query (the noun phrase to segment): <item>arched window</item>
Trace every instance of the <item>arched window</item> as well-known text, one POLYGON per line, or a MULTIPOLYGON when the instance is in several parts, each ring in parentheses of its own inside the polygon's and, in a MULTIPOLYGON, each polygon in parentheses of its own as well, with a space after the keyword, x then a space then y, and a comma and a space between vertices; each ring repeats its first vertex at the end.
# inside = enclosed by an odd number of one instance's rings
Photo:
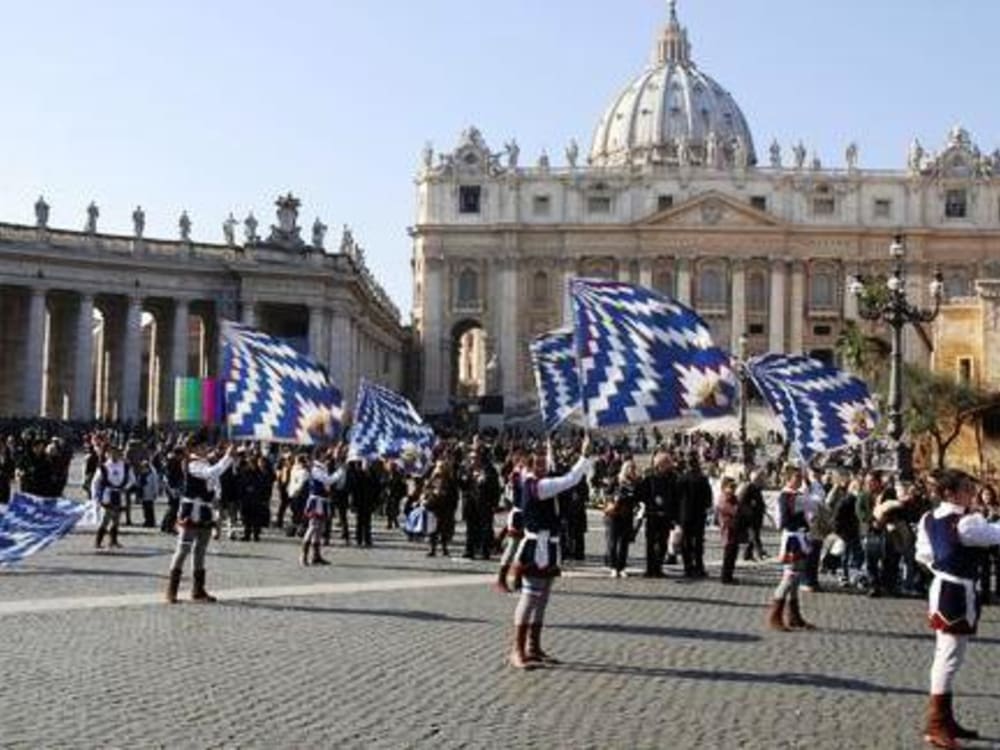
POLYGON ((747 278, 746 298, 747 304, 747 310, 755 312, 766 312, 767 308, 767 281, 764 273, 760 271, 751 271, 747 278))
POLYGON ((831 269, 819 267, 811 272, 809 280, 809 308, 814 309, 832 309, 837 307, 837 276, 831 269))
POLYGON ((674 280, 674 276, 672 272, 667 270, 656 271, 653 277, 653 289, 658 292, 667 296, 675 297, 674 280))
POLYGON ((548 273, 542 271, 537 271, 532 278, 532 287, 531 296, 534 307, 545 307, 550 301, 550 294, 548 273))
POLYGON ((479 276, 477 272, 471 269, 465 269, 460 274, 458 280, 457 301, 459 307, 466 307, 475 306, 479 301, 479 276))
POLYGON ((701 269, 698 276, 697 293, 697 306, 703 308, 724 308, 727 303, 727 293, 723 269, 716 266, 709 266, 701 269))

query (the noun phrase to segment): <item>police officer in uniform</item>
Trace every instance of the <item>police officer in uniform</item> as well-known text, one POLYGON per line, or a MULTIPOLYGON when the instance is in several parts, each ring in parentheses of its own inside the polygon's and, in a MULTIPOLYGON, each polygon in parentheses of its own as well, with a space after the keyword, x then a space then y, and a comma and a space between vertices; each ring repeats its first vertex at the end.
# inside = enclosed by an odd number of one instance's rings
POLYGON ((166 594, 166 603, 176 603, 184 562, 193 549, 192 567, 193 571, 192 601, 213 602, 217 600, 206 591, 205 555, 213 531, 213 494, 210 488, 210 482, 217 482, 224 473, 232 467, 234 451, 231 445, 220 460, 212 465, 201 451, 197 441, 191 442, 184 460, 184 489, 180 504, 178 519, 179 534, 177 547, 170 566, 168 588, 166 594))

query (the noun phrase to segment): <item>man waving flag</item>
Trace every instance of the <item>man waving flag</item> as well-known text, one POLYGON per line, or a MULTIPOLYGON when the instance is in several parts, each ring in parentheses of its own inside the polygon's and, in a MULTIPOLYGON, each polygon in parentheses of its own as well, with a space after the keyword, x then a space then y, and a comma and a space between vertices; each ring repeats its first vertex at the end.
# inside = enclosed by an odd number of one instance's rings
POLYGON ((692 415, 714 416, 731 410, 735 394, 735 379, 729 355, 714 345, 707 325, 694 311, 671 299, 644 288, 620 282, 595 279, 573 279, 571 285, 576 347, 584 412, 591 427, 601 427, 662 421, 692 415))
POLYGON ((325 372, 320 366, 285 343, 261 332, 230 321, 222 321, 223 367, 222 379, 225 383, 227 422, 231 439, 262 440, 310 445, 335 437, 341 426, 343 409, 341 393, 330 383, 325 372))

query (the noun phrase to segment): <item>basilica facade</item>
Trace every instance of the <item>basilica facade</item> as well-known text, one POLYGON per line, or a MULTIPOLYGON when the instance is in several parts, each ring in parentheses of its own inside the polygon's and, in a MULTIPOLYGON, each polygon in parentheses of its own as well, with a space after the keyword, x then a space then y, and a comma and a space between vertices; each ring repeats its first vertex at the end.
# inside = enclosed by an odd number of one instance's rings
POLYGON ((220 366, 218 332, 221 319, 236 320, 284 339, 325 366, 350 407, 361 377, 401 390, 410 335, 400 322, 398 310, 367 267, 363 251, 346 227, 337 252, 324 249, 326 227, 317 219, 307 240, 298 224, 299 200, 289 194, 276 200, 277 223, 262 237, 252 213, 244 222, 244 237, 238 243, 233 216, 223 223, 224 243, 197 242, 191 238, 191 221, 185 212, 178 221, 178 240, 151 239, 144 235, 145 217, 140 207, 133 214, 134 231, 129 237, 98 232, 99 209, 91 203, 82 231, 49 227, 49 207, 41 198, 35 206, 35 225, 0 223, 0 416, 43 417, 89 421, 95 418, 154 424, 171 422, 174 414, 174 384, 177 377, 216 377, 220 366))
MULTIPOLYGON (((496 150, 477 127, 466 128, 452 152, 437 154, 428 146, 417 178, 417 217, 413 228, 414 324, 420 376, 419 399, 425 413, 445 412, 460 399, 501 395, 506 416, 530 415, 537 406, 528 348, 531 337, 569 322, 568 279, 577 276, 613 278, 657 289, 695 308, 710 324, 717 343, 734 351, 740 335, 747 334, 750 352, 802 352, 830 360, 845 322, 856 317, 856 300, 845 291, 852 276, 886 273, 891 263, 889 249, 895 235, 905 235, 908 292, 913 303, 930 305, 929 283, 940 268, 949 298, 972 295, 976 278, 1000 278, 1000 151, 984 154, 964 129, 956 126, 933 152, 916 141, 901 148, 901 169, 862 169, 857 144, 845 144, 843 165, 824 166, 800 143, 784 150, 774 142, 761 155, 747 121, 733 96, 695 64, 687 30, 680 25, 673 2, 667 24, 659 35, 650 64, 612 99, 596 128, 588 157, 571 141, 559 166, 544 152, 532 166, 524 165, 515 140, 496 150)), ((903 346, 909 361, 928 362, 930 338, 909 330, 903 346)))

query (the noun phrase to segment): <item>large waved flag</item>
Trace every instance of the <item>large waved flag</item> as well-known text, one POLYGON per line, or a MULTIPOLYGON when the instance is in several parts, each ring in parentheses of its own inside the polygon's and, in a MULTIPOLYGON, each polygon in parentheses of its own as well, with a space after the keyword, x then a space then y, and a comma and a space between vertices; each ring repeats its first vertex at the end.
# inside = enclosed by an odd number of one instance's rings
POLYGON ((15 563, 41 550, 70 532, 86 511, 88 505, 60 498, 49 499, 16 492, 8 504, 6 512, 0 515, 0 566, 15 563))
POLYGON ((333 386, 320 366, 285 343, 261 332, 230 321, 222 321, 223 362, 222 378, 225 382, 226 420, 231 438, 291 443, 308 446, 337 435, 343 420, 343 405, 341 393, 333 386))
POLYGON ((436 440, 434 430, 425 423, 410 401, 398 393, 377 384, 361 380, 350 439, 349 456, 372 460, 378 458, 399 459, 408 473, 422 473, 428 464, 436 440))
POLYGON ((596 279, 573 279, 571 283, 576 347, 584 412, 592 428, 663 421, 691 415, 714 416, 731 411, 735 396, 735 379, 729 355, 714 345, 708 325, 692 310, 676 301, 645 288, 626 283, 596 279))
POLYGON ((748 360, 747 369, 755 385, 783 424, 789 440, 803 461, 809 461, 816 454, 829 452, 861 443, 871 437, 879 418, 878 411, 865 383, 859 379, 834 367, 802 355, 767 354, 748 360))
POLYGON ((530 345, 530 349, 540 406, 545 426, 548 431, 556 430, 564 422, 575 414, 582 411, 577 361, 574 345, 574 334, 572 328, 563 328, 537 336, 530 345))

